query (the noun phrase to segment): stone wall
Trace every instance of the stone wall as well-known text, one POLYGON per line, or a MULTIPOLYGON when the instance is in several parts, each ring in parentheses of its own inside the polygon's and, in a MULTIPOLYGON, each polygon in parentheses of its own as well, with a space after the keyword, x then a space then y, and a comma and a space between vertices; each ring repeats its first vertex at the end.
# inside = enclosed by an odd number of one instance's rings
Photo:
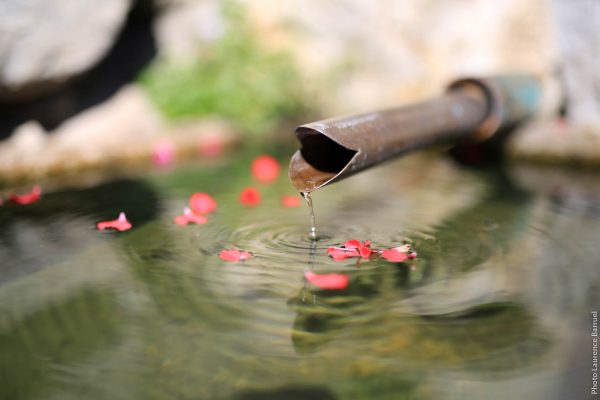
POLYGON ((510 0, 499 2, 483 0, 418 1, 403 2, 388 0, 369 2, 350 0, 326 1, 291 1, 263 0, 245 2, 254 23, 267 44, 290 49, 304 70, 314 77, 333 76, 332 95, 329 104, 333 111, 349 112, 413 101, 417 98, 439 93, 450 80, 467 75, 486 75, 509 71, 524 71, 547 78, 556 67, 556 49, 552 35, 549 8, 545 0, 510 0))
POLYGON ((103 0, 101 4, 93 0, 62 0, 58 2, 43 0, 5 0, 0 3, 0 102, 21 101, 35 98, 55 90, 65 82, 88 70, 101 60, 113 43, 122 26, 131 4, 131 0, 103 0))
MULTIPOLYGON (((487 75, 516 71, 529 73, 540 77, 545 90, 542 115, 553 116, 562 107, 566 118, 529 129, 510 145, 511 153, 527 157, 566 159, 600 159, 600 140, 589 140, 600 137, 600 74, 594 55, 600 52, 600 3, 594 0, 507 0, 500 2, 486 0, 410 1, 383 0, 372 2, 357 0, 241 0, 237 2, 212 0, 136 0, 105 0, 102 5, 90 0, 51 2, 40 0, 8 0, 0 3, 0 112, 0 117, 10 115, 15 104, 29 107, 29 102, 51 94, 37 109, 54 110, 85 101, 76 96, 58 96, 57 91, 75 79, 85 80, 86 73, 101 62, 124 27, 131 6, 153 8, 151 29, 158 59, 181 64, 192 62, 230 30, 239 35, 251 32, 265 49, 289 53, 294 59, 310 98, 306 101, 322 116, 359 112, 417 101, 440 93, 449 81, 465 75, 487 75), (238 31, 228 18, 232 10, 242 16, 247 29, 238 31)), ((107 106, 90 102, 73 116, 96 125, 91 131, 98 132, 101 122, 84 116, 85 112, 95 116, 94 108, 107 106)), ((22 158, 9 142, 20 142, 15 137, 0 142, 0 154, 12 154, 4 160, 22 158)), ((22 127, 8 124, 10 131, 0 132, 0 138, 29 131, 32 121, 22 120, 22 127)), ((65 132, 69 119, 44 130, 34 123, 37 134, 65 132)), ((149 105, 140 108, 149 114, 130 119, 158 121, 157 111, 149 105)), ((140 124, 133 123, 130 129, 121 125, 117 131, 123 137, 137 134, 140 124)), ((137 83, 133 82, 133 91, 145 105, 144 92, 136 89, 137 83)), ((106 135, 117 151, 121 147, 115 135, 106 135)), ((106 101, 121 101, 115 89, 106 101)), ((164 131, 167 127, 158 123, 150 131, 164 131)), ((135 39, 128 44, 133 51, 137 43, 135 39)), ((106 73, 115 74, 117 65, 106 73)), ((81 126, 81 136, 89 130, 81 126)), ((94 140, 102 140, 102 135, 96 135, 94 140)))

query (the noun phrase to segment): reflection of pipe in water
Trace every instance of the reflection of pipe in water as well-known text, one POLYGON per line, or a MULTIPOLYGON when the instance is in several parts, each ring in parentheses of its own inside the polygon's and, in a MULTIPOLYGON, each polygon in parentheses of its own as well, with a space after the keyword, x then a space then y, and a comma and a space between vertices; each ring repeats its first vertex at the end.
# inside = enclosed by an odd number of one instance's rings
POLYGON ((464 79, 453 82, 445 94, 435 99, 412 105, 346 117, 335 118, 303 125, 297 128, 295 132, 302 148, 294 154, 290 162, 289 175, 294 186, 301 192, 308 193, 324 186, 338 181, 393 157, 417 149, 443 143, 454 142, 468 139, 478 141, 487 140, 498 133, 514 126, 534 113, 539 103, 540 87, 534 78, 526 76, 504 76, 479 79, 464 79))

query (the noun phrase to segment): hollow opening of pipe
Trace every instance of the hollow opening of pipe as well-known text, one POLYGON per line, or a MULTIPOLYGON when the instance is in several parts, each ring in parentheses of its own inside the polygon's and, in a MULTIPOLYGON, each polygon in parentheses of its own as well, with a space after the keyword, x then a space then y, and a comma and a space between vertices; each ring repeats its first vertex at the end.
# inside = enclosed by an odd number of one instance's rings
POLYGON ((307 128, 299 128, 297 133, 302 145, 300 152, 305 161, 318 170, 325 172, 338 173, 347 165, 357 152, 347 148, 318 132, 307 128))

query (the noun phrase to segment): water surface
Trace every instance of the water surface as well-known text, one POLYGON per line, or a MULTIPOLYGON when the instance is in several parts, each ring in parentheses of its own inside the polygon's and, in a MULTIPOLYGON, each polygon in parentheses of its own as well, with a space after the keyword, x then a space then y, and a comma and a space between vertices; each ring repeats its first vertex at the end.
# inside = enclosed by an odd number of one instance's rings
POLYGON ((591 311, 600 304, 600 175, 521 167, 484 171, 467 170, 442 157, 416 155, 385 165, 313 193, 320 241, 310 240, 307 206, 291 209, 280 206, 280 195, 295 194, 285 176, 271 186, 253 183, 247 168, 251 155, 206 166, 189 165, 76 189, 62 189, 45 195, 37 205, 0 208, 0 399, 336 399, 585 399, 591 382, 591 311), (376 249, 411 243, 419 254, 416 263, 332 261, 325 249, 349 239, 371 240, 376 249), (172 223, 194 191, 210 192, 220 205, 206 225, 181 227, 172 223), (351 278, 348 290, 320 291, 305 285, 303 271, 347 273, 351 278), (95 222, 116 217, 119 211, 125 211, 135 228, 123 233, 96 231, 95 222), (262 190, 263 203, 249 209, 237 202, 238 193, 250 183, 262 190), (234 247, 250 251, 256 256, 243 263, 227 263, 218 259, 219 250, 234 247))

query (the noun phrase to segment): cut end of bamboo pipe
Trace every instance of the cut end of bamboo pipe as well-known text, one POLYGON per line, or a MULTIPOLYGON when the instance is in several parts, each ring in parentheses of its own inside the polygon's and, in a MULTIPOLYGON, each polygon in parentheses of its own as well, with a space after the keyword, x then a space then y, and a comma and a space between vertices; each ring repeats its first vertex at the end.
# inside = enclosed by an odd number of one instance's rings
POLYGON ((329 183, 346 168, 357 154, 358 150, 349 149, 320 132, 307 127, 298 127, 296 134, 302 144, 302 148, 295 153, 292 158, 290 164, 290 178, 293 184, 300 192, 309 193, 329 183))

